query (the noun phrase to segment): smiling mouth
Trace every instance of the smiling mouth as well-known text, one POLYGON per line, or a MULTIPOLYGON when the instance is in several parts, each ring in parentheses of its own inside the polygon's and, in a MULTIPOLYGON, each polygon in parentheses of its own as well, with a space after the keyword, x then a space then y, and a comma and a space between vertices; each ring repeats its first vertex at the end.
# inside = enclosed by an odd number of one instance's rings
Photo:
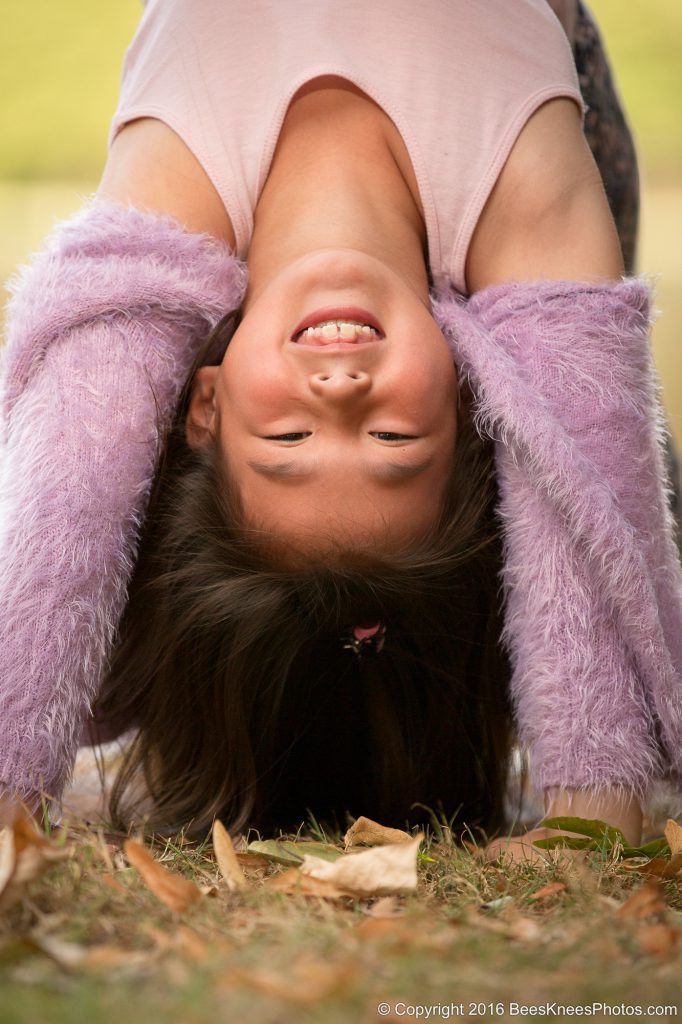
POLYGON ((368 341, 342 341, 333 339, 329 341, 323 339, 310 342, 305 342, 294 339, 291 343, 300 348, 306 348, 315 349, 324 348, 326 353, 331 352, 364 349, 375 346, 383 339, 376 338, 368 341))

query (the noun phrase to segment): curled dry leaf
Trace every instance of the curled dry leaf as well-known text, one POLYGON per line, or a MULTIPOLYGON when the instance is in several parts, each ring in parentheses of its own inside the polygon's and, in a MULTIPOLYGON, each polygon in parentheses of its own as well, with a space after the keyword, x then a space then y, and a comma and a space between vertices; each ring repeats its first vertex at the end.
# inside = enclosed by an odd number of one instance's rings
POLYGON ((664 834, 669 846, 672 858, 678 854, 682 853, 682 826, 672 819, 668 819, 664 830, 664 834))
POLYGON ((301 875, 332 883, 340 889, 357 897, 380 896, 415 890, 417 886, 416 856, 419 845, 424 837, 422 832, 409 841, 387 846, 381 846, 352 855, 345 855, 332 862, 323 861, 319 858, 307 855, 300 869, 301 875))
POLYGON ((637 931, 636 936, 641 949, 648 954, 663 957, 670 955, 675 949, 680 937, 679 930, 668 924, 660 922, 642 925, 637 931))
POLYGON ((366 817, 362 816, 357 819, 344 836, 344 847, 350 847, 362 845, 375 846, 396 844, 410 841, 412 837, 407 833, 401 830, 384 826, 366 817))
POLYGON ((663 892, 661 884, 653 879, 648 881, 631 895, 619 908, 616 912, 617 918, 633 920, 643 920, 650 917, 665 915, 666 907, 662 898, 663 892))
POLYGON ((201 891, 192 881, 164 867, 151 856, 144 846, 134 840, 129 839, 124 842, 124 851, 129 861, 139 872, 148 888, 153 892, 155 896, 174 911, 180 913, 185 912, 190 905, 201 898, 201 891))
POLYGON ((71 848, 59 847, 40 832, 36 822, 22 809, 16 813, 13 821, 0 830, 0 911, 6 909, 22 897, 27 884, 38 877, 55 863, 70 857, 72 852, 71 848))
POLYGON ((213 847, 217 863, 230 891, 234 891, 248 887, 248 883, 245 877, 237 856, 231 837, 220 820, 215 818, 212 833, 213 847))
POLYGON ((656 857, 642 863, 636 863, 631 867, 627 867, 626 870, 635 871, 646 876, 655 877, 666 879, 673 879, 682 876, 682 852, 672 856, 669 860, 663 857, 656 857))

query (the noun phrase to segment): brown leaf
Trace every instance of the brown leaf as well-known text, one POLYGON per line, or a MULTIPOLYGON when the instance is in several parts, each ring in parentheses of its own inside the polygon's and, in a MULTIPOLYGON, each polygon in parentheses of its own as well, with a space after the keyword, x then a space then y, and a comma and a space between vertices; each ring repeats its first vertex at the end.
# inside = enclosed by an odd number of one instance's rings
POLYGON ((423 838, 423 832, 406 842, 369 849, 353 855, 343 855, 331 863, 306 854, 299 870, 303 875, 331 882, 340 889, 359 897, 388 895, 415 890, 417 885, 416 857, 418 848, 423 838))
POLYGON ((408 926, 405 921, 388 918, 367 918, 353 929, 353 934, 363 939, 380 940, 404 949, 412 948, 416 945, 414 929, 408 926))
POLYGON ((628 870, 632 870, 647 876, 669 879, 678 877, 682 871, 682 853, 677 853, 668 860, 663 857, 654 858, 643 863, 639 863, 630 867, 625 864, 623 866, 628 870))
POLYGON ((680 931, 668 924, 660 922, 642 925, 636 932, 636 937, 642 949, 648 954, 664 957, 673 952, 680 936, 680 931))
POLYGON ((184 925, 180 925, 177 930, 176 935, 176 948, 185 954, 196 963, 201 963, 205 962, 209 954, 209 948, 206 942, 203 938, 196 930, 184 925))
POLYGON ((290 868, 265 880, 265 886, 271 890, 291 895, 319 896, 330 899, 338 899, 353 895, 335 886, 333 882, 319 879, 302 874, 298 868, 290 868))
POLYGON ((222 981, 231 987, 235 984, 245 984, 276 999, 282 999, 299 1005, 311 1005, 342 990, 346 989, 358 973, 358 967, 353 963, 328 963, 316 957, 307 955, 299 958, 285 976, 268 969, 233 968, 222 981))
POLYGON ((4 910, 23 897, 25 888, 28 883, 37 878, 55 863, 71 857, 72 848, 58 847, 40 831, 37 824, 26 812, 23 808, 13 808, 14 820, 0 830, 0 910, 4 910))
POLYGON ((664 890, 658 881, 651 879, 633 893, 619 908, 616 912, 616 916, 622 919, 642 920, 655 915, 662 915, 667 911, 662 898, 664 890))
POLYGON ((384 826, 362 815, 353 824, 344 836, 344 846, 349 847, 361 845, 376 846, 403 843, 413 839, 409 834, 401 830, 384 826))
POLYGON ((672 819, 668 819, 664 831, 664 835, 669 845, 672 857, 682 852, 682 826, 672 819))
POLYGON ((552 882, 533 892, 528 898, 533 901, 542 900, 555 895, 566 890, 567 886, 563 883, 557 882, 552 882))
POLYGON ((201 893, 194 882, 164 867, 151 856, 144 846, 134 840, 128 839, 124 842, 124 851, 129 861, 139 872, 148 888, 165 904, 177 913, 184 913, 190 905, 201 898, 201 893))
POLYGON ((234 944, 222 936, 213 936, 208 941, 192 928, 181 925, 174 931, 165 931, 148 921, 141 924, 141 930, 151 937, 158 947, 158 952, 162 954, 174 953, 184 955, 196 962, 203 962, 208 956, 217 952, 226 955, 234 950, 234 944))
POLYGON ((239 863, 246 876, 250 874, 256 877, 261 877, 269 871, 271 865, 271 861, 257 853, 237 851, 236 855, 239 863))
POLYGON ((231 837, 220 820, 216 818, 213 824, 212 837, 213 847, 217 863, 230 891, 235 891, 249 887, 238 859, 231 837))
POLYGON ((126 893, 127 891, 125 887, 112 875, 108 874, 102 874, 101 879, 102 883, 114 891, 121 893, 126 893))

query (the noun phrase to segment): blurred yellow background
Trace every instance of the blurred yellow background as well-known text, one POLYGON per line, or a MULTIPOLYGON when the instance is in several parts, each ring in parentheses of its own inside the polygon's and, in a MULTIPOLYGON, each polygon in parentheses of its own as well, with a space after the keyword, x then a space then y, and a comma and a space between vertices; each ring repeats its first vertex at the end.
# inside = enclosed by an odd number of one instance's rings
MULTIPOLYGON (((143 10, 139 0, 35 0, 23 5, 0 0, 3 30, 0 36, 0 79, 2 83, 0 121, 0 280, 4 280, 40 243, 52 224, 73 212, 96 187, 105 161, 108 124, 116 106, 121 61, 143 10)), ((680 102, 682 95, 682 4, 675 0, 594 0, 590 7, 598 23, 637 146, 642 184, 642 202, 638 270, 657 275, 657 305, 662 312, 654 333, 654 354, 663 381, 663 399, 678 447, 682 449, 682 263, 678 257, 682 210, 682 138, 680 102)))

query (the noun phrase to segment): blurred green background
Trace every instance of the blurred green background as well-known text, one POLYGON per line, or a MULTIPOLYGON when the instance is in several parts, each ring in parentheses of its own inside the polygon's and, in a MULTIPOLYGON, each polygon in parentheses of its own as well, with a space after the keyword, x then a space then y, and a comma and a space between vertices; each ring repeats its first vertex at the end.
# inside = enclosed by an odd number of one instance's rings
MULTIPOLYGON (((1 0, 3 31, 0 35, 0 76, 3 97, 0 113, 0 278, 4 280, 40 242, 53 223, 77 209, 85 197, 96 189, 105 161, 108 124, 116 106, 122 58, 143 10, 139 0, 37 0, 23 5, 1 0)), ((638 269, 657 275, 657 306, 662 312, 654 332, 654 353, 663 383, 663 398, 678 446, 682 448, 682 263, 678 257, 682 210, 682 137, 680 101, 682 94, 682 3, 678 0, 595 0, 589 5, 599 25, 637 146, 642 184, 642 209, 638 269)))

